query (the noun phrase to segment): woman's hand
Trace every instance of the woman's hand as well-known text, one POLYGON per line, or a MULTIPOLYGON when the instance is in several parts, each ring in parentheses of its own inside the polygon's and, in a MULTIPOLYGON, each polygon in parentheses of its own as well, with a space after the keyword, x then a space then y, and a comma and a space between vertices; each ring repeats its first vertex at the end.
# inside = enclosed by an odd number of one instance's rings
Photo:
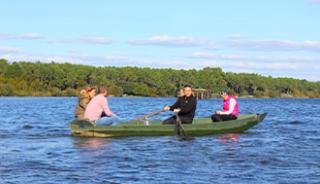
POLYGON ((171 110, 170 109, 170 107, 168 106, 166 106, 162 109, 165 111, 171 110))

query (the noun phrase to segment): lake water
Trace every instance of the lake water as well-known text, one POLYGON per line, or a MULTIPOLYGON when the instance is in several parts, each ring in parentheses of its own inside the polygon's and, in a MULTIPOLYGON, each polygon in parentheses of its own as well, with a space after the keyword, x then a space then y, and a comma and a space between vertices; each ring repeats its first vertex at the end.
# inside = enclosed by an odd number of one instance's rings
MULTIPOLYGON (((179 141, 174 137, 131 137, 118 139, 78 138, 70 136, 68 124, 73 118, 74 109, 77 99, 72 97, 1 97, 0 102, 0 183, 27 184, 50 183, 58 184, 67 183, 73 184, 78 183, 90 184, 103 183, 192 183, 320 183, 320 99, 240 99, 240 113, 267 112, 268 116, 263 122, 250 129, 246 133, 235 135, 235 139, 225 139, 225 135, 198 137, 191 141, 179 141)), ((165 105, 170 105, 176 100, 173 98, 109 98, 110 108, 121 117, 128 120, 160 109, 165 105)), ((221 108, 221 99, 208 100, 198 101, 197 117, 209 117, 212 111, 221 108)), ((156 117, 162 119, 171 116, 170 111, 156 117)))

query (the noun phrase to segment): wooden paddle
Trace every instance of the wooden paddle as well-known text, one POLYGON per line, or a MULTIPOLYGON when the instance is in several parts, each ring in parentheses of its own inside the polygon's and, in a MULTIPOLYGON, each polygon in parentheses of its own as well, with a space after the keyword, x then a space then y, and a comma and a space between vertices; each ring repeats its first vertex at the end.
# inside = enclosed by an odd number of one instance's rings
POLYGON ((176 124, 175 128, 177 135, 178 139, 181 140, 185 140, 187 141, 192 140, 195 138, 187 135, 183 126, 180 118, 178 114, 178 112, 176 112, 176 124))
POLYGON ((139 117, 131 121, 135 122, 133 121, 140 122, 147 119, 151 117, 159 114, 163 112, 164 112, 166 111, 162 109, 161 111, 152 112, 152 113, 142 116, 139 117))

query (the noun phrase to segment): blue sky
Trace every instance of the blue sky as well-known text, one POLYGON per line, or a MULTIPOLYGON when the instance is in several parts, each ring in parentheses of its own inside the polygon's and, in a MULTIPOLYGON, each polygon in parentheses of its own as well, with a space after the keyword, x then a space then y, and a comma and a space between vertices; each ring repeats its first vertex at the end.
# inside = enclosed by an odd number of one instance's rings
POLYGON ((240 0, 236 1, 226 0, 222 1, 214 0, 177 0, 173 1, 163 0, 122 0, 118 1, 96 0, 87 1, 81 0, 57 1, 41 0, 31 0, 25 1, 12 0, 0 2, 0 21, 1 25, 0 34, 0 58, 5 58, 11 61, 20 61, 67 62, 98 66, 144 66, 148 67, 184 69, 210 67, 221 67, 226 71, 255 73, 277 77, 291 77, 316 81, 320 81, 320 10, 320 0, 240 0))

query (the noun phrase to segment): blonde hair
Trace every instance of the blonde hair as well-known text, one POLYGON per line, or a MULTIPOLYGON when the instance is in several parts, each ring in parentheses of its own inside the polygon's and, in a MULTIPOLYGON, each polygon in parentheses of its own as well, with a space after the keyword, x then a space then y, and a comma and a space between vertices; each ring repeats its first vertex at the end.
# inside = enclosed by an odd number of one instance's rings
POLYGON ((182 87, 179 91, 179 95, 177 96, 181 97, 185 95, 184 94, 182 87))
POLYGON ((92 86, 87 86, 86 88, 81 90, 80 93, 81 96, 90 97, 89 93, 93 90, 96 90, 96 88, 92 86))

